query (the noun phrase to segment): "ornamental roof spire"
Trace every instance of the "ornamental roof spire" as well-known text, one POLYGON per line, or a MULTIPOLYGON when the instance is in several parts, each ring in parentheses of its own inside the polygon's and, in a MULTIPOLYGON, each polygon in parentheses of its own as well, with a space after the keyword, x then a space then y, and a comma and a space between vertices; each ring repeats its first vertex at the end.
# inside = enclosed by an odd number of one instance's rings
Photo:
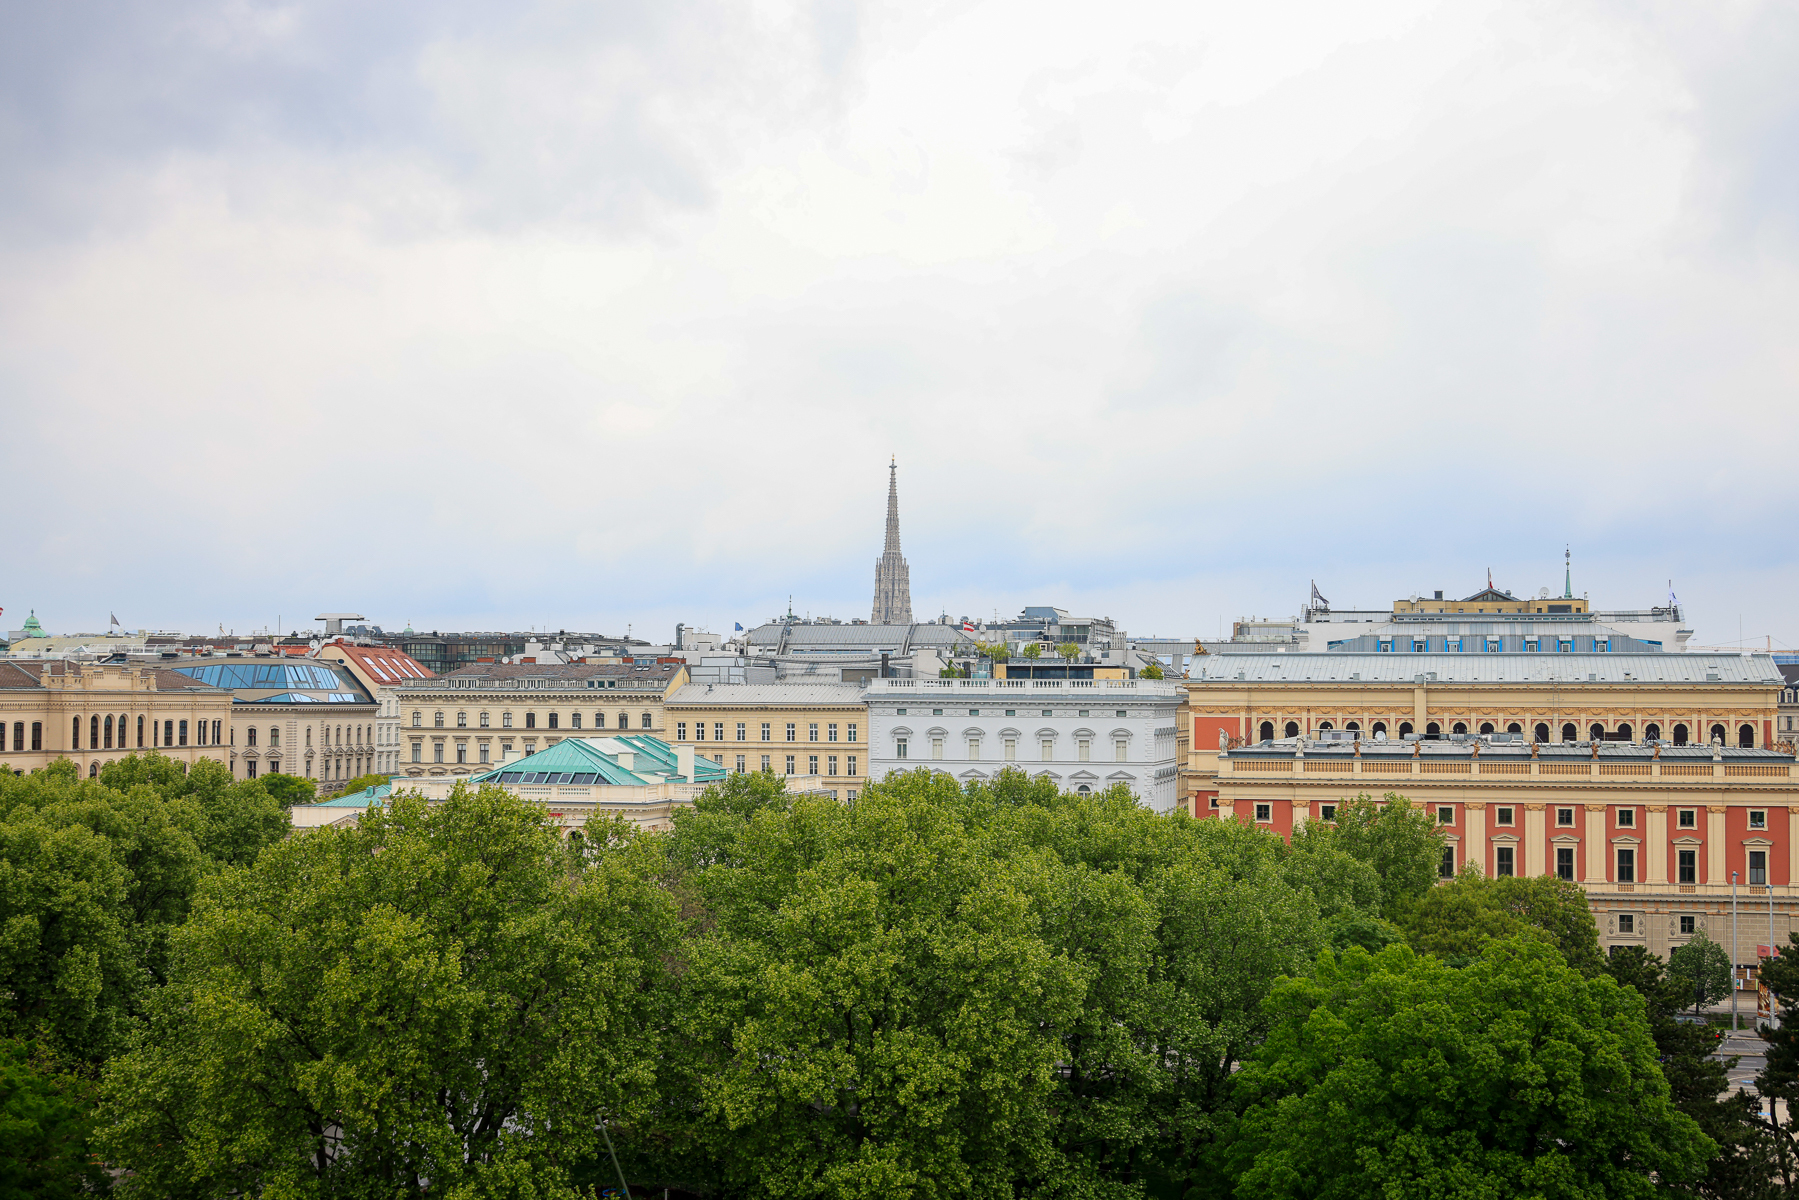
POLYGON ((909 568, 901 552, 897 491, 897 463, 895 459, 890 462, 890 474, 883 553, 876 565, 876 578, 871 624, 913 624, 909 587, 909 568))

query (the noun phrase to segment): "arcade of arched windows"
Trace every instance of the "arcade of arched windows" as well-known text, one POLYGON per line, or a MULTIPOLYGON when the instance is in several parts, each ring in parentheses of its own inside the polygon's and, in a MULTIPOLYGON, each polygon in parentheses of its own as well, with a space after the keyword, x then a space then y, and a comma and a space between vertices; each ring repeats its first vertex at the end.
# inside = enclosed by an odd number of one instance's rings
MULTIPOLYGON (((1297 711, 1263 710, 1247 718, 1255 740, 1312 736, 1331 731, 1358 732, 1371 739, 1381 736, 1397 739, 1418 731, 1427 739, 1464 735, 1506 733, 1522 735, 1525 741, 1614 741, 1618 742, 1665 741, 1680 745, 1718 741, 1733 747, 1762 748, 1774 721, 1772 711, 1685 714, 1660 710, 1597 711, 1589 710, 1545 715, 1531 712, 1489 711, 1432 712, 1419 731, 1411 713, 1374 710, 1297 711)), ((1194 715, 1221 721, 1244 721, 1245 713, 1195 710, 1194 715)))

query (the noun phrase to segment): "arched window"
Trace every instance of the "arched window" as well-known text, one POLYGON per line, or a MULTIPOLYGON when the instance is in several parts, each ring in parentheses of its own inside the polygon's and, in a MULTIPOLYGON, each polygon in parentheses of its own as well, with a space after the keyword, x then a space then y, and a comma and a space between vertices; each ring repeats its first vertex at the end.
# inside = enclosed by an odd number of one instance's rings
POLYGON ((1076 787, 1077 794, 1085 796, 1090 794, 1090 787, 1086 784, 1081 784, 1076 787))
POLYGON ((1387 731, 1387 727, 1385 723, 1376 721, 1371 727, 1371 733, 1378 735, 1384 735, 1387 731))
POLYGON ((1441 729, 1439 724, 1435 722, 1431 722, 1426 725, 1425 736, 1429 739, 1438 739, 1441 735, 1441 729))
POLYGON ((1745 723, 1739 726, 1738 736, 1740 748, 1755 748, 1755 732, 1753 724, 1745 723))
POLYGON ((1595 723, 1590 726, 1589 733, 1590 740, 1596 742, 1605 740, 1605 733, 1603 725, 1599 723, 1595 723))
POLYGON ((141 715, 137 717, 136 743, 139 748, 144 747, 145 717, 141 715))
POLYGON ((305 730, 305 744, 307 748, 311 748, 313 741, 313 732, 312 727, 308 726, 305 730))
POLYGON ((1547 743, 1550 739, 1550 733, 1549 728, 1546 723, 1537 723, 1534 729, 1534 737, 1537 742, 1542 743, 1547 743))
POLYGON ((246 729, 246 738, 247 746, 254 747, 257 745, 257 727, 251 726, 246 729))
POLYGON ((1409 722, 1401 722, 1398 728, 1398 733, 1401 739, 1414 733, 1414 726, 1409 722))
POLYGON ((1290 721, 1285 724, 1283 737, 1288 738, 1296 738, 1299 734, 1299 725, 1295 722, 1290 721))
POLYGON ((1484 734, 1490 734, 1495 732, 1494 725, 1490 722, 1483 722, 1479 727, 1479 733, 1484 734))
POLYGON ((184 746, 188 745, 188 721, 183 720, 178 722, 178 746, 184 746))
POLYGON ((1269 741, 1273 740, 1274 734, 1274 727, 1272 722, 1263 721, 1260 726, 1260 741, 1269 741))
POLYGON ((559 715, 553 711, 548 714, 548 723, 547 727, 551 729, 555 729, 559 727, 559 715))
POLYGON ((97 761, 90 763, 89 777, 93 778, 97 777, 99 765, 97 761))
POLYGON ((1327 720, 1320 722, 1318 727, 1320 731, 1329 731, 1334 728, 1332 722, 1327 720))
POLYGON ((646 711, 641 714, 641 729, 652 729, 652 714, 646 711))
POLYGON ((1725 727, 1721 724, 1715 724, 1711 727, 1710 736, 1710 740, 1723 744, 1726 739, 1726 732, 1725 727))
POLYGON ((535 716, 535 712, 527 712, 525 716, 525 729, 531 729, 536 727, 535 716))
POLYGON ((1689 732, 1687 726, 1683 723, 1677 723, 1672 730, 1674 744, 1679 745, 1687 745, 1689 738, 1689 732))
POLYGON ((630 721, 629 714, 621 711, 618 715, 618 720, 617 724, 619 729, 628 729, 630 726, 630 721))
POLYGON ((90 719, 89 749, 100 748, 100 719, 98 715, 92 715, 90 719))
POLYGON ((103 740, 104 748, 112 749, 113 743, 113 718, 111 714, 107 714, 104 720, 103 729, 103 740))
POLYGON ((1652 742, 1661 740, 1661 732, 1659 724, 1651 723, 1645 726, 1645 740, 1652 742))
POLYGON ((1576 726, 1572 723, 1564 723, 1561 732, 1561 741, 1565 743, 1571 743, 1578 740, 1578 731, 1576 726))
POLYGON ((1345 731, 1355 732, 1359 732, 1360 728, 1359 723, 1355 721, 1348 721, 1345 726, 1345 731))
POLYGON ((1619 726, 1616 732, 1616 740, 1628 742, 1633 740, 1633 727, 1627 723, 1619 726))
POLYGON ((78 715, 72 718, 71 749, 80 749, 81 721, 78 715))
POLYGON ((1507 733, 1518 734, 1522 733, 1522 728, 1520 724, 1516 722, 1508 723, 1507 729, 1507 733))
POLYGON ((270 747, 280 747, 280 732, 278 727, 271 726, 269 730, 269 735, 267 745, 270 747))

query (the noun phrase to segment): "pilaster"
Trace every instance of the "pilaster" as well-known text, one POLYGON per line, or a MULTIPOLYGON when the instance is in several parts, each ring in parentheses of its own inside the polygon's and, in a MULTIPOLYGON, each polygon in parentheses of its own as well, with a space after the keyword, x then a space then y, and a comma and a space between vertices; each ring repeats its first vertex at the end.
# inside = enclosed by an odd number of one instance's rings
POLYGON ((1726 865, 1726 805, 1708 805, 1707 810, 1708 816, 1706 842, 1707 865, 1706 884, 1727 886, 1730 882, 1726 865))
POLYGON ((1485 802, 1467 802, 1463 807, 1466 836, 1464 847, 1464 862, 1473 862, 1479 874, 1486 875, 1487 844, 1485 830, 1485 802))
POLYGON ((1525 811, 1524 834, 1524 859, 1523 872, 1526 876, 1535 877, 1546 873, 1545 822, 1545 806, 1541 803, 1528 803, 1523 806, 1525 811))
POLYGON ((1669 850, 1666 805, 1649 805, 1647 809, 1644 874, 1646 884, 1666 886, 1669 882, 1669 850))
POLYGON ((1605 824, 1606 805, 1601 804, 1589 804, 1585 806, 1586 816, 1586 864, 1585 881, 1590 883, 1603 882, 1607 879, 1605 824))

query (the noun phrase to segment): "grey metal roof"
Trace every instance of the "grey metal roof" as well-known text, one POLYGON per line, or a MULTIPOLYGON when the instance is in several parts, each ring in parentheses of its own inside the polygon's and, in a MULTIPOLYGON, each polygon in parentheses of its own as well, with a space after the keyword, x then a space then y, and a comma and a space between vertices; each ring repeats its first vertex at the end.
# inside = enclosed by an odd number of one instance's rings
POLYGON ((1436 675, 1430 683, 1600 682, 1604 683, 1755 684, 1781 685, 1782 677, 1768 654, 1699 653, 1488 653, 1472 652, 1447 654, 1348 653, 1344 652, 1233 654, 1224 662, 1210 661, 1211 655, 1194 660, 1189 679, 1216 682, 1317 682, 1414 682, 1417 676, 1436 675))
POLYGON ((786 625, 772 624, 760 626, 748 632, 747 639, 752 646, 781 646, 783 630, 786 634, 785 645, 789 650, 834 649, 845 651, 890 651, 920 646, 973 645, 974 638, 957 627, 933 623, 922 623, 910 625, 786 625))
POLYGON ((785 707, 824 705, 865 706, 864 688, 859 683, 818 682, 805 683, 685 685, 664 699, 665 708, 687 706, 738 707, 785 707))

